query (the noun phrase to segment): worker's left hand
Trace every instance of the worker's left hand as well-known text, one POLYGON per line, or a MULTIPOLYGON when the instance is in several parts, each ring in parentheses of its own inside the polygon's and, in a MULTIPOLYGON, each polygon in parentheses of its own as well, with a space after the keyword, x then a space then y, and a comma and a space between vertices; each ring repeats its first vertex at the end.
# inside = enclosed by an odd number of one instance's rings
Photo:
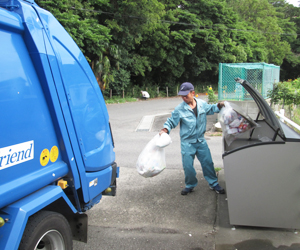
POLYGON ((220 111, 222 107, 223 108, 225 105, 223 101, 219 102, 218 102, 217 106, 220 111))

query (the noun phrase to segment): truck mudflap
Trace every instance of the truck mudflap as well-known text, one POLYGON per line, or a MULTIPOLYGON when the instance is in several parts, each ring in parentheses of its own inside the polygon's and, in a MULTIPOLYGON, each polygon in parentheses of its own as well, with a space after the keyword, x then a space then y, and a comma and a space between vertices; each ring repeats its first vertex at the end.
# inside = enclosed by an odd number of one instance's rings
POLYGON ((105 190, 101 193, 104 195, 110 196, 114 196, 116 195, 116 191, 117 185, 116 178, 120 177, 119 176, 119 168, 115 162, 111 167, 112 167, 112 173, 110 186, 105 190))
POLYGON ((1 239, 0 250, 17 250, 21 240, 27 222, 29 217, 57 200, 63 198, 65 202, 75 215, 77 212, 76 208, 72 204, 63 191, 59 186, 49 185, 18 201, 6 207, 0 211, 0 217, 6 222, 0 229, 0 237, 1 239))

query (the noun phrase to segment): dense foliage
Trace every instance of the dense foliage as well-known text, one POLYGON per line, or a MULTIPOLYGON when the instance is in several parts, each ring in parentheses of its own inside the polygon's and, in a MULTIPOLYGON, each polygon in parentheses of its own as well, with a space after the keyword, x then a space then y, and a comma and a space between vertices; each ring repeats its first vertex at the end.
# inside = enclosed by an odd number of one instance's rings
POLYGON ((296 39, 300 33, 300 8, 287 4, 284 0, 280 1, 268 0, 124 0, 35 0, 38 5, 50 11, 61 23, 70 34, 81 49, 93 69, 102 90, 110 88, 116 93, 120 95, 123 90, 128 90, 127 95, 132 94, 135 87, 147 87, 155 89, 176 88, 181 82, 190 81, 197 85, 212 85, 218 83, 218 63, 265 62, 281 66, 281 80, 293 79, 298 77, 300 70, 300 39, 296 39))
POLYGON ((273 90, 269 91, 268 95, 272 102, 273 103, 282 105, 282 109, 286 104, 287 106, 294 105, 299 105, 300 103, 300 79, 296 79, 292 81, 282 82, 275 84, 273 90))

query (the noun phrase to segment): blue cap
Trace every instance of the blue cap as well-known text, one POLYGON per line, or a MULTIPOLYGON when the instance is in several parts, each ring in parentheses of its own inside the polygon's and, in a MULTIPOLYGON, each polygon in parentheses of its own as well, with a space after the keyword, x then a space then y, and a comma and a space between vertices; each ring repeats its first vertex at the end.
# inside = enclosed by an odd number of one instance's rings
POLYGON ((194 90, 194 86, 190 83, 189 82, 185 82, 181 84, 180 89, 178 93, 178 95, 185 96, 189 94, 190 92, 194 90))

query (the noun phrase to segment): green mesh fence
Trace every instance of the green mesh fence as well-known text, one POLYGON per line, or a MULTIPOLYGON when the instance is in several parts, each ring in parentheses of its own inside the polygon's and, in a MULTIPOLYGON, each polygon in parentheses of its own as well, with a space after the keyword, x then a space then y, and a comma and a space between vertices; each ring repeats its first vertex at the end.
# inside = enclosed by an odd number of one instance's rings
POLYGON ((272 64, 260 63, 219 63, 219 75, 218 92, 218 96, 219 100, 248 100, 252 99, 249 93, 238 83, 236 83, 234 79, 238 77, 242 79, 247 80, 264 98, 267 98, 268 90, 273 89, 273 84, 279 82, 280 67, 272 64))

